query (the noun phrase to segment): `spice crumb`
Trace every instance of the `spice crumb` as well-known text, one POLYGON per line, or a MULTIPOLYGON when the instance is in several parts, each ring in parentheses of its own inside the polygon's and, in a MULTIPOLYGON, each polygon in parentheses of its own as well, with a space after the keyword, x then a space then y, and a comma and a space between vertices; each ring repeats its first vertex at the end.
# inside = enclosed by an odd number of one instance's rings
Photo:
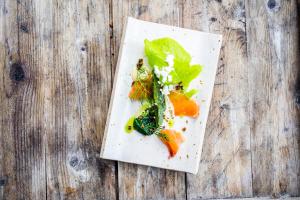
POLYGON ((136 64, 138 70, 139 69, 142 67, 143 63, 143 59, 141 57, 138 61, 137 66, 136 64))
POLYGON ((182 130, 184 133, 186 131, 186 127, 183 127, 182 130))
POLYGON ((186 156, 188 160, 189 156, 189 155, 187 154, 186 156))

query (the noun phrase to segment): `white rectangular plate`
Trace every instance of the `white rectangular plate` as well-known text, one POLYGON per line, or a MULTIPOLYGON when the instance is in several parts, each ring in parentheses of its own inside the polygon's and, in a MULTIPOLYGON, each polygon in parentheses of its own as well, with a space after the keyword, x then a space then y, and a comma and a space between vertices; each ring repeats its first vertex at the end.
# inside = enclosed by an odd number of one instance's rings
POLYGON ((123 36, 118 61, 108 116, 102 145, 101 154, 102 158, 169 169, 188 172, 195 174, 197 173, 200 160, 205 129, 214 83, 222 37, 221 35, 212 34, 149 22, 139 20, 128 17, 127 24, 123 36), (199 89, 199 93, 193 97, 200 106, 200 114, 197 119, 185 117, 175 119, 174 129, 178 131, 185 127, 187 131, 183 132, 186 140, 181 146, 175 157, 169 159, 169 153, 167 147, 155 135, 149 136, 144 136, 135 131, 131 132, 130 134, 126 133, 124 128, 127 121, 138 109, 141 103, 131 101, 128 97, 132 82, 131 73, 139 58, 143 58, 147 60, 144 54, 144 39, 152 40, 163 37, 169 37, 174 39, 182 45, 192 56, 192 63, 202 65, 203 69, 199 77, 192 82, 190 87, 199 89))

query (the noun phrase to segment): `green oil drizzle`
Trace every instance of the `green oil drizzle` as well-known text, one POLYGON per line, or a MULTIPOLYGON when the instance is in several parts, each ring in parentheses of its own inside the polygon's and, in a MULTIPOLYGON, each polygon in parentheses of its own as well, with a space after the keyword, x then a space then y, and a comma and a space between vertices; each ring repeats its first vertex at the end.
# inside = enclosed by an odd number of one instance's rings
POLYGON ((174 120, 173 119, 169 119, 168 121, 168 125, 171 129, 172 128, 174 124, 174 120))
POLYGON ((133 121, 134 123, 135 116, 137 116, 141 114, 143 112, 149 107, 151 106, 151 105, 150 101, 146 100, 143 102, 142 103, 142 104, 136 114, 129 118, 124 128, 124 129, 126 133, 130 133, 134 130, 133 125, 133 121))
POLYGON ((131 133, 133 130, 133 124, 135 117, 136 116, 131 116, 133 117, 130 117, 126 124, 124 128, 125 128, 125 132, 127 133, 131 133))

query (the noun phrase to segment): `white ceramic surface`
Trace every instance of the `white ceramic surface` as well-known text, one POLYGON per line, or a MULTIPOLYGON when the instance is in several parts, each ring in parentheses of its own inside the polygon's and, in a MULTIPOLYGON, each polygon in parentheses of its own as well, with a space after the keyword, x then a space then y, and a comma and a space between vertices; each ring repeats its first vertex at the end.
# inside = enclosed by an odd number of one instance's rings
POLYGON ((188 172, 195 174, 197 173, 201 155, 206 123, 213 89, 218 60, 222 39, 222 35, 213 34, 143 21, 129 17, 123 35, 121 47, 119 55, 112 96, 102 145, 101 154, 102 158, 163 168, 188 172), (156 39, 163 37, 171 37, 181 44, 192 56, 192 63, 202 65, 203 69, 199 77, 192 82, 190 87, 199 89, 199 93, 193 97, 197 101, 200 106, 200 116, 196 119, 192 119, 187 117, 179 118, 176 117, 173 129, 180 131, 184 127, 186 127, 185 135, 186 140, 181 146, 176 156, 170 159, 168 149, 155 135, 149 136, 144 136, 135 131, 129 134, 125 132, 124 128, 127 121, 139 108, 140 103, 131 101, 128 97, 132 81, 131 77, 131 73, 139 58, 146 58, 144 54, 144 39, 156 39))

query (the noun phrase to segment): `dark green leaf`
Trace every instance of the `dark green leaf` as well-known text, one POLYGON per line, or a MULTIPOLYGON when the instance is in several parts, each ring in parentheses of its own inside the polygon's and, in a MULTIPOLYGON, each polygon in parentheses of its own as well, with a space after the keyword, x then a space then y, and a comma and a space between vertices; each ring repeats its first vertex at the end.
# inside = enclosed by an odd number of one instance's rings
POLYGON ((152 105, 151 107, 146 109, 140 116, 134 119, 133 125, 134 129, 141 133, 141 134, 148 135, 152 135, 155 131, 157 129, 156 120, 156 116, 158 111, 158 107, 156 105, 152 105))

